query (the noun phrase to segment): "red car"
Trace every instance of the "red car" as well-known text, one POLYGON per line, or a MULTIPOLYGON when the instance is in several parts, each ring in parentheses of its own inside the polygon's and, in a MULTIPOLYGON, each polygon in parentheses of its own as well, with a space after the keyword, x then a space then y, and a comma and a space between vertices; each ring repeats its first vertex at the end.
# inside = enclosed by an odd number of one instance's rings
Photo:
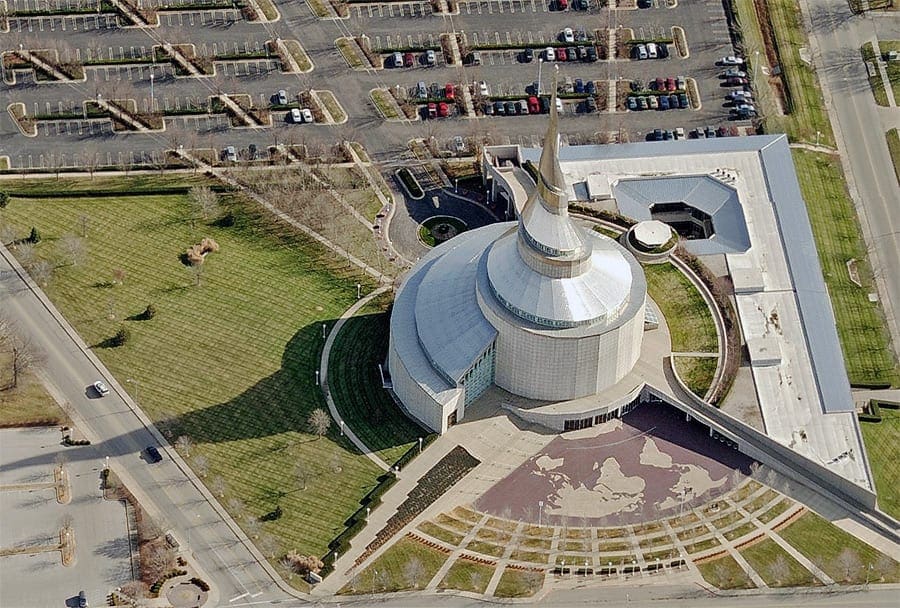
POLYGON ((455 89, 453 83, 447 83, 445 86, 444 97, 449 100, 455 100, 455 89))
POLYGON ((556 50, 556 60, 561 62, 565 62, 567 60, 566 49, 561 47, 556 50))
POLYGON ((557 0, 557 4, 558 10, 566 10, 568 7, 568 1, 566 0, 557 0))
POLYGON ((415 62, 415 57, 413 53, 407 52, 404 56, 404 67, 413 67, 415 62))
POLYGON ((428 103, 427 109, 428 111, 428 116, 429 118, 433 118, 437 116, 437 104, 432 102, 433 103, 428 103))
POLYGON ((530 114, 539 114, 541 110, 540 106, 540 102, 536 96, 532 96, 528 98, 528 108, 530 114))
POLYGON ((656 78, 655 80, 655 84, 653 88, 658 91, 665 91, 666 89, 665 84, 665 80, 662 78, 656 78))
POLYGON ((666 90, 670 91, 674 91, 677 89, 675 79, 671 77, 670 77, 666 79, 666 90))
POLYGON ((438 115, 441 117, 449 117, 449 105, 445 102, 440 102, 438 105, 438 115))

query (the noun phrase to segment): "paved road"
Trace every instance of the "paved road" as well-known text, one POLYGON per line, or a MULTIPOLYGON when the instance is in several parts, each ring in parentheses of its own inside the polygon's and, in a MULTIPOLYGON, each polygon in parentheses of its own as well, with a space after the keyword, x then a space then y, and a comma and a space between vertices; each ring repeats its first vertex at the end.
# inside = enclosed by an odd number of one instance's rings
MULTIPOLYGON (((109 456, 111 466, 150 513, 156 517, 164 529, 173 529, 178 537, 192 548, 205 576, 214 583, 222 604, 237 596, 256 597, 259 601, 287 597, 276 588, 249 550, 213 508, 183 469, 176 465, 167 450, 162 463, 151 465, 146 462, 143 450, 149 445, 159 445, 158 438, 123 399, 113 378, 84 353, 9 263, 6 250, 0 245, 0 306, 47 356, 43 368, 51 382, 51 389, 67 401, 75 423, 93 443, 94 450, 67 452, 71 461, 84 454, 109 456), (97 398, 87 387, 102 376, 114 390, 105 398, 97 398)), ((52 466, 53 453, 32 458, 0 463, 0 472, 40 464, 52 466)), ((71 594, 69 589, 60 589, 60 602, 71 594)))
POLYGON ((885 131, 898 126, 900 109, 894 108, 885 111, 877 107, 869 87, 864 64, 860 61, 859 48, 866 42, 875 40, 880 30, 893 31, 895 38, 900 26, 900 15, 878 16, 873 15, 853 16, 845 0, 808 0, 812 30, 811 35, 815 61, 838 140, 838 146, 845 164, 850 170, 848 177, 851 192, 858 207, 863 210, 862 219, 866 238, 888 319, 888 325, 893 335, 895 349, 900 348, 900 327, 897 316, 900 305, 900 222, 900 191, 886 144, 885 131))

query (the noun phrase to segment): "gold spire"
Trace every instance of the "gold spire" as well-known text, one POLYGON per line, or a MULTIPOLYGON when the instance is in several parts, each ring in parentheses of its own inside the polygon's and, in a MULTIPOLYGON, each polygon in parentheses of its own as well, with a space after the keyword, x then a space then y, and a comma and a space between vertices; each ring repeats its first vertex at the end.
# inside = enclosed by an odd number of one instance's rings
POLYGON ((543 148, 539 163, 539 178, 538 189, 542 202, 552 213, 567 213, 568 200, 565 191, 565 184, 558 158, 559 150, 559 143, 557 98, 559 66, 555 66, 550 104, 550 117, 543 148))

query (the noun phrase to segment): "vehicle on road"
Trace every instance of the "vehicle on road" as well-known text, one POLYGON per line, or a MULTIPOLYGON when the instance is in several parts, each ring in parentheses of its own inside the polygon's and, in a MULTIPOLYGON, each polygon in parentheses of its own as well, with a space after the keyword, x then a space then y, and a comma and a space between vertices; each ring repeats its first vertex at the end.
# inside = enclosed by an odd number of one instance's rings
POLYGON ((99 380, 92 384, 93 389, 101 396, 105 396, 105 395, 109 394, 110 390, 106 384, 103 381, 99 380))
POLYGON ((727 56, 720 58, 717 62, 718 65, 729 66, 740 66, 744 64, 744 60, 742 58, 735 56, 727 56))
POLYGON ((156 463, 161 462, 163 458, 161 454, 156 446, 151 445, 146 448, 146 452, 149 463, 156 463))

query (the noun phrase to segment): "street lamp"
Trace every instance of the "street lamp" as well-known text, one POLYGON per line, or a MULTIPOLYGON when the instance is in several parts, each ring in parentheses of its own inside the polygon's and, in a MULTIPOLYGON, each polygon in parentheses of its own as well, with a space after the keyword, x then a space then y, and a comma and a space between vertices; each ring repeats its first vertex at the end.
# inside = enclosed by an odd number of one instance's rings
POLYGON ((315 378, 316 386, 319 386, 320 383, 319 378, 319 374, 320 374, 319 370, 316 370, 315 373, 315 378))
POLYGON ((340 435, 343 436, 344 434, 344 421, 342 420, 340 420, 340 435))
POLYGON ((361 297, 361 284, 359 283, 357 283, 357 299, 359 300, 361 297))
POLYGON ((759 50, 755 50, 754 69, 754 87, 757 74, 759 62, 759 50))
POLYGON ((542 524, 542 512, 544 504, 544 500, 540 500, 538 503, 539 507, 539 520, 538 524, 540 528, 542 524))
POLYGON ((421 437, 418 438, 419 450, 420 455, 422 451, 423 438, 421 437))
POLYGON ((821 132, 817 130, 816 135, 816 145, 818 148, 820 139, 821 132))
POLYGON ((149 77, 150 79, 150 93, 151 97, 150 112, 153 113, 154 111, 154 75, 152 72, 149 77))
POLYGON ((369 519, 371 508, 367 506, 366 509, 366 521, 370 520, 369 519))

